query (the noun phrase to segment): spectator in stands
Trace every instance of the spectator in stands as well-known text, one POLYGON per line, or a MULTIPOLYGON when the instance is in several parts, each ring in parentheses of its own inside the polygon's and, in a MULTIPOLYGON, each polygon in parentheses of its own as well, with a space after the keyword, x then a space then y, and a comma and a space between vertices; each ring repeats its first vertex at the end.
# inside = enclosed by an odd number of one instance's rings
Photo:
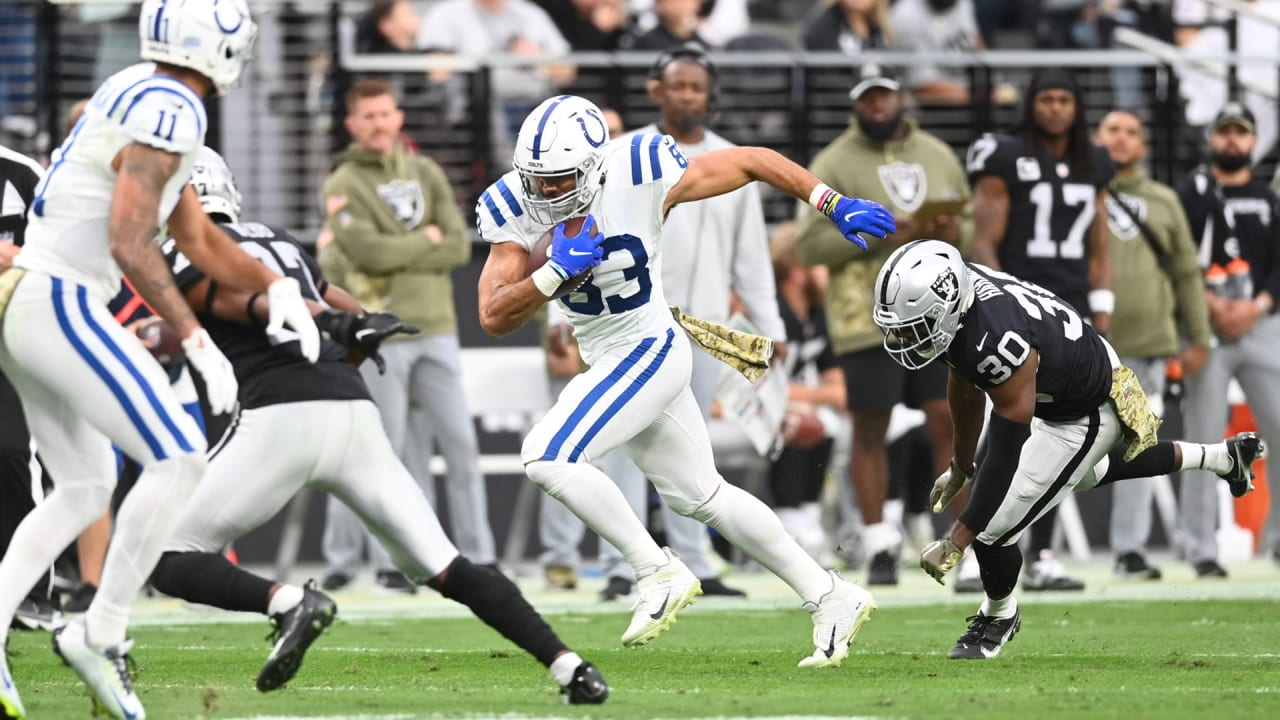
POLYGON ((784 449, 770 465, 769 478, 775 510, 784 527, 814 559, 826 564, 832 556, 827 536, 822 527, 820 496, 827 475, 833 447, 832 433, 842 426, 837 415, 846 409, 845 377, 830 343, 827 330, 824 289, 816 276, 827 271, 824 267, 804 267, 796 251, 798 239, 796 224, 789 222, 780 226, 771 239, 770 250, 779 301, 779 310, 786 328, 789 351, 781 367, 788 379, 788 407, 783 431, 784 449))
POLYGON ((617 49, 627 24, 627 10, 624 0, 536 0, 537 4, 547 13, 572 49, 576 51, 611 51, 617 49))
POLYGON ((888 485, 887 431, 892 410, 899 402, 923 410, 934 445, 933 458, 938 474, 949 466, 952 447, 952 425, 946 397, 947 368, 938 363, 912 372, 892 360, 882 347, 883 336, 872 321, 872 286, 884 261, 899 245, 923 237, 961 244, 965 225, 958 214, 940 214, 926 222, 915 222, 912 215, 932 201, 964 201, 969 195, 965 174, 955 154, 944 142, 919 128, 915 119, 906 113, 904 93, 898 80, 884 74, 877 65, 865 65, 849 95, 855 112, 847 130, 818 154, 809 168, 841 193, 880 202, 894 212, 898 231, 882 241, 871 240, 867 252, 840 245, 844 238, 822 226, 820 214, 805 212, 799 228, 799 257, 809 265, 825 265, 831 272, 827 303, 831 342, 843 366, 853 427, 851 474, 864 526, 861 542, 870 560, 869 584, 896 584, 901 530, 882 516, 888 485))
POLYGON ((423 20, 418 39, 418 46, 450 52, 478 60, 516 58, 531 63, 514 66, 498 66, 491 75, 491 89, 494 102, 492 159, 498 166, 508 167, 515 137, 520 124, 529 111, 557 87, 573 80, 573 68, 562 64, 533 62, 539 59, 550 59, 568 53, 571 48, 546 12, 528 0, 444 0, 431 6, 423 20))
POLYGON ((686 44, 709 48, 709 43, 699 35, 698 28, 700 23, 699 12, 700 5, 699 0, 656 0, 655 9, 659 23, 649 31, 638 34, 629 34, 622 39, 621 50, 636 50, 662 51, 672 47, 686 44))
MULTIPOLYGON (((1184 436, 1191 441, 1222 439, 1228 418, 1227 389, 1233 377, 1241 385, 1265 442, 1275 449, 1280 441, 1280 320, 1274 312, 1280 293, 1280 208, 1265 182, 1253 176, 1251 158, 1257 142, 1255 117, 1241 102, 1226 103, 1211 124, 1209 163, 1192 171, 1178 186, 1178 194, 1189 218, 1192 238, 1200 238, 1199 259, 1202 266, 1235 266, 1223 283, 1206 276, 1206 293, 1211 323, 1218 342, 1201 373, 1185 379, 1184 436)), ((1179 513, 1185 554, 1200 578, 1227 576, 1219 563, 1216 534, 1218 496, 1215 475, 1198 471, 1183 471, 1179 513)), ((1261 546, 1280 561, 1280 492, 1272 491, 1269 515, 1261 546)), ((1280 463, 1268 461, 1268 479, 1280 478, 1280 463)))
MULTIPOLYGON (((1142 168, 1147 152, 1146 135, 1142 120, 1131 111, 1117 110, 1106 115, 1098 126, 1097 139, 1106 147, 1117 170, 1105 201, 1114 271, 1115 311, 1112 318, 1111 342, 1122 363, 1133 370, 1158 416, 1162 414, 1167 359, 1177 357, 1184 375, 1195 375, 1204 367, 1212 338, 1200 271, 1188 221, 1174 190, 1150 178, 1142 168), (1182 349, 1179 326, 1186 328, 1188 344, 1182 349)), ((1135 579, 1160 579, 1161 571, 1148 562, 1146 545, 1151 529, 1154 479, 1135 479, 1114 485, 1110 527, 1111 549, 1116 555, 1115 575, 1135 579)))
POLYGON ((805 27, 803 35, 803 48, 812 51, 839 51, 850 56, 857 56, 861 51, 893 47, 893 33, 889 21, 889 0, 831 0, 805 27))
MULTIPOLYGON (((346 289, 369 311, 388 310, 422 329, 422 334, 385 343, 381 351, 388 369, 382 374, 369 362, 361 369, 393 446, 402 457, 407 444, 436 445, 445 459, 451 535, 461 550, 477 564, 492 565, 496 560, 493 536, 489 527, 484 479, 479 467, 477 439, 461 381, 460 350, 450 271, 469 262, 472 243, 447 177, 434 160, 408 154, 398 138, 404 121, 392 88, 386 81, 374 79, 358 81, 347 96, 347 128, 356 141, 340 158, 324 186, 325 228, 333 239, 322 248, 321 262, 345 282, 346 289), (411 391, 418 400, 415 411, 427 412, 433 437, 405 437, 411 391)), ((323 584, 327 591, 343 587, 355 577, 366 540, 370 541, 378 582, 388 588, 413 592, 416 588, 397 570, 384 549, 370 537, 359 519, 343 503, 330 499, 323 548, 329 572, 323 584)), ((419 484, 433 482, 432 476, 417 477, 419 484)))
MULTIPOLYGON (((898 0, 890 12, 890 26, 898 49, 933 53, 944 52, 971 52, 985 48, 978 29, 972 0, 898 0)), ((933 65, 915 65, 906 79, 910 88, 920 101, 962 105, 970 101, 969 81, 962 68, 933 65)))
POLYGON ((410 0, 376 0, 368 11, 358 19, 355 38, 356 51, 362 53, 379 53, 392 54, 416 51, 417 36, 420 30, 420 20, 410 0))

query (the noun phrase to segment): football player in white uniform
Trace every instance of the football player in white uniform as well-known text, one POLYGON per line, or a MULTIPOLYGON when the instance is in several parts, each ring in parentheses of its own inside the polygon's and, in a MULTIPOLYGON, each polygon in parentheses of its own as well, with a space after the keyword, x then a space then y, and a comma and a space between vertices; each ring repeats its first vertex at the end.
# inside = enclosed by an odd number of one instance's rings
MULTIPOLYGON (((838 665, 847 655, 852 639, 875 607, 870 593, 823 569, 790 538, 773 512, 752 495, 724 481, 715 468, 705 423, 690 389, 691 350, 663 297, 660 269, 662 222, 674 205, 723 194, 758 179, 812 204, 839 225, 849 240, 865 247, 858 232, 882 237, 894 230, 892 216, 876 203, 840 196, 803 168, 767 148, 741 147, 709 152, 687 161, 670 135, 640 134, 610 142, 600 109, 583 98, 565 95, 544 100, 525 120, 518 136, 513 169, 483 193, 477 208, 479 231, 492 246, 479 283, 480 321, 488 333, 501 336, 524 324, 556 291, 563 281, 591 269, 590 280, 560 300, 590 369, 570 381, 548 414, 528 434, 521 450, 529 479, 560 501, 626 556, 635 569, 639 599, 622 641, 625 646, 643 645, 664 632, 701 591, 697 578, 668 550, 658 546, 610 479, 589 462, 622 445, 674 510, 706 523, 792 586, 812 615, 814 651, 799 663, 803 667, 838 665), (529 252, 552 225, 556 228, 547 263, 528 277, 529 252), (565 235, 564 219, 588 216, 578 235, 565 235)), ((698 242, 700 238, 682 237, 677 242, 698 242)))
MULTIPOLYGON (((108 506, 116 479, 113 442, 145 469, 121 508, 96 597, 86 615, 56 632, 53 649, 82 677, 108 715, 136 720, 146 715, 132 687, 125 659, 133 643, 126 638, 130 604, 156 563, 181 508, 204 474, 206 444, 202 433, 172 393, 166 374, 134 335, 117 324, 106 307, 126 273, 142 297, 182 335, 187 361, 204 378, 212 410, 226 413, 236 402, 236 381, 230 364, 209 338, 180 293, 155 240, 166 221, 184 254, 219 282, 267 294, 273 311, 268 332, 281 333, 287 324, 307 357, 316 359, 320 337, 295 280, 283 279, 243 252, 206 217, 188 179, 207 127, 203 96, 223 92, 238 79, 258 32, 244 0, 149 0, 142 5, 139 24, 143 63, 120 71, 105 82, 60 148, 32 203, 25 247, 13 268, 0 277, 0 365, 21 396, 30 428, 57 483, 52 495, 23 521, 0 565, 0 626, 7 628, 17 603, 54 558, 108 506)), ((7 718, 24 718, 24 709, 0 651, 0 713, 7 718)))

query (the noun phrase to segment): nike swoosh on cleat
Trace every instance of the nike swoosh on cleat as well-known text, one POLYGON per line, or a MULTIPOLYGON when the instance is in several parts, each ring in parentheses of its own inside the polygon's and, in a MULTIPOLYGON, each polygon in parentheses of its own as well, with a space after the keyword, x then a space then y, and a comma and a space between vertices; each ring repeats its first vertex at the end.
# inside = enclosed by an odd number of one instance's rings
POLYGON ((356 340, 361 340, 365 337, 372 334, 378 332, 374 329, 370 328, 365 328, 355 332, 354 336, 356 340))
POLYGON ((670 593, 668 593, 664 600, 662 604, 656 612, 651 614, 650 617, 655 620, 661 619, 664 613, 669 601, 670 597, 670 593))
POLYGON ((573 256, 587 256, 593 254, 589 251, 584 251, 580 252, 573 249, 569 249, 569 254, 573 256))
POLYGON ((844 216, 844 222, 849 222, 851 218, 860 215, 865 214, 869 211, 864 210, 862 211, 856 211, 849 213, 844 216))
POLYGON ((835 638, 837 631, 837 627, 833 625, 831 636, 828 647, 823 651, 828 659, 834 655, 835 647, 835 638))

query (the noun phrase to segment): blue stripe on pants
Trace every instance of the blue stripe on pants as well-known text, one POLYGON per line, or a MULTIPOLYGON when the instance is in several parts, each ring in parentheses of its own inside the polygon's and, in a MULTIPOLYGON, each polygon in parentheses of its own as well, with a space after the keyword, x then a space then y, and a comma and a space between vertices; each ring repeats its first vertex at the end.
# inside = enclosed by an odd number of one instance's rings
POLYGON ((162 460, 168 458, 158 440, 143 421, 137 410, 121 386, 89 349, 76 335, 70 323, 62 297, 62 281, 56 277, 52 279, 52 297, 56 316, 60 327, 70 343, 80 356, 109 388, 156 458, 162 460))
POLYGON ((85 322, 91 330, 110 352, 124 367, 140 388, 151 407, 182 451, 188 453, 194 452, 194 448, 182 432, 159 399, 150 383, 119 346, 114 342, 106 331, 91 315, 87 300, 87 289, 83 286, 77 286, 77 301, 85 322))
POLYGON ((589 429, 571 453, 568 459, 572 462, 576 462, 583 451, 603 428, 620 410, 626 403, 632 399, 656 372, 662 364, 670 349, 674 338, 674 330, 668 329, 665 343, 654 359, 640 374, 610 405, 589 429))
POLYGON ((616 367, 586 395, 553 438, 540 460, 545 461, 555 460, 560 453, 565 442, 594 405, 615 385, 623 379, 628 371, 639 362, 655 342, 655 338, 648 338, 643 341, 616 367))

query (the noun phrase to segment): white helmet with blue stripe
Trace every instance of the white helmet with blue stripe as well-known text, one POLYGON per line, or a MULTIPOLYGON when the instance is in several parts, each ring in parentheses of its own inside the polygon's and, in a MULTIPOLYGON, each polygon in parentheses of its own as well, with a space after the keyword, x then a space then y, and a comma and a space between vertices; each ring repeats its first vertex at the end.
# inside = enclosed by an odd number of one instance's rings
POLYGON ((205 146, 199 150, 192 172, 190 183, 195 189, 205 214, 219 214, 227 217, 232 222, 238 222, 240 213, 242 197, 235 184, 233 174, 223 157, 209 147, 205 146))
POLYGON ((534 221, 549 225, 583 214, 590 205, 602 182, 603 168, 603 148, 609 140, 608 128, 601 111, 593 102, 577 96, 561 95, 546 100, 531 112, 522 124, 517 139, 513 163, 520 176, 527 206, 534 221), (538 179, 558 178, 574 174, 576 182, 573 189, 550 198, 545 196, 538 179))
POLYGON ((141 57, 146 60, 178 66, 199 72, 211 81, 220 96, 238 80, 245 65, 251 57, 258 29, 252 18, 246 0, 145 0, 139 18, 141 57))

